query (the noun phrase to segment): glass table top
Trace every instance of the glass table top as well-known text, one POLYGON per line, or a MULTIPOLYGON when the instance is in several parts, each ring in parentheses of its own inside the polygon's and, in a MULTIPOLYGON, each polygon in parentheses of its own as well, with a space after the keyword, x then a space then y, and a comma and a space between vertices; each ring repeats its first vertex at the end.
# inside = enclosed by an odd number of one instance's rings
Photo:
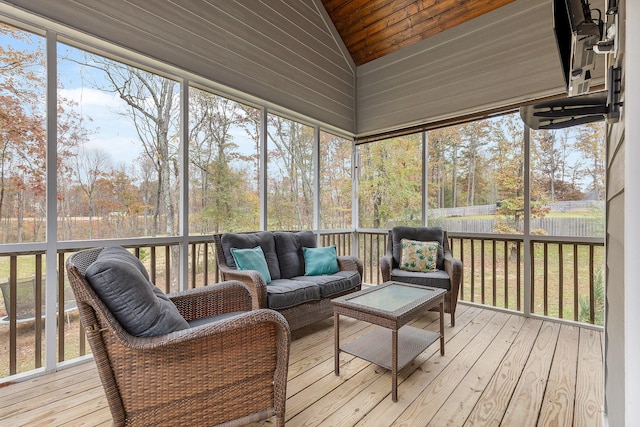
POLYGON ((434 290, 427 288, 422 289, 420 288, 405 286, 401 284, 391 284, 360 296, 349 299, 349 302, 364 306, 370 307, 374 309, 393 312, 421 298, 430 296, 434 294, 434 290))

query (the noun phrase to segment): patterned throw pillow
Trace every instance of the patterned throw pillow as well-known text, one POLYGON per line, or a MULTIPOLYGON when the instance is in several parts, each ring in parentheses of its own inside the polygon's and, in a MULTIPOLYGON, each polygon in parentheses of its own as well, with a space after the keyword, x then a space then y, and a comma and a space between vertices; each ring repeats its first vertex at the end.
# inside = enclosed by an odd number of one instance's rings
POLYGON ((438 241, 426 242, 405 239, 401 239, 402 250, 400 264, 400 269, 408 271, 427 272, 432 272, 437 270, 438 241))

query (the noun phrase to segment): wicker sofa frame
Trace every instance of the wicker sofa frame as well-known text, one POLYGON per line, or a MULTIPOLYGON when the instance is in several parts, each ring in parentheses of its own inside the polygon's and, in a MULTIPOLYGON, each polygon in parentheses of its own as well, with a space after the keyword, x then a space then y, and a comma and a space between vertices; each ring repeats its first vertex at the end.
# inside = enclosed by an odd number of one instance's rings
MULTIPOLYGON (((222 280, 237 280, 244 283, 250 288, 253 302, 253 309, 268 308, 267 291, 267 285, 262 275, 256 271, 250 270, 238 270, 228 265, 223 252, 222 239, 222 234, 215 234, 214 239, 216 250, 216 258, 222 280)), ((333 316, 333 307, 330 299, 361 290, 361 284, 357 287, 345 292, 333 295, 329 298, 323 298, 317 301, 311 301, 292 307, 278 310, 285 318, 289 324, 291 331, 296 330, 333 316)), ((357 270, 362 278, 363 268, 362 263, 358 258, 351 256, 338 256, 338 264, 341 271, 350 270, 357 270)), ((246 233, 234 233, 238 234, 248 234, 246 233)))
POLYGON ((186 425, 243 425, 275 417, 278 425, 284 425, 287 374, 290 345, 290 331, 286 321, 279 313, 271 310, 251 311, 251 299, 246 286, 238 282, 227 282, 168 295, 186 321, 233 312, 248 311, 226 319, 160 336, 144 338, 129 335, 85 280, 84 273, 103 248, 79 251, 68 259, 66 267, 77 302, 81 321, 86 333, 106 395, 115 426, 186 425))

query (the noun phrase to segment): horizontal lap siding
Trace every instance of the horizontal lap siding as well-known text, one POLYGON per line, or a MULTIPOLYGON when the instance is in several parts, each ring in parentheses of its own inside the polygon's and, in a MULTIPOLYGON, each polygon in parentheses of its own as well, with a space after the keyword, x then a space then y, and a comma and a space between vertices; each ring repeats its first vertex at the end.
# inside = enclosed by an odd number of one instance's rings
POLYGON ((170 1, 164 0, 79 0, 36 2, 29 0, 15 0, 10 2, 21 8, 52 19, 62 24, 186 70, 225 86, 349 132, 354 132, 355 103, 353 62, 342 53, 339 43, 325 23, 323 15, 313 0, 170 1))
MULTIPOLYGON (((637 334, 637 323, 628 324, 634 317, 628 309, 637 310, 628 304, 630 288, 637 286, 636 271, 635 266, 624 265, 630 258, 624 251, 633 251, 633 240, 638 234, 629 229, 629 224, 637 221, 637 213, 630 209, 637 197, 638 182, 629 179, 632 172, 626 168, 635 167, 636 160, 632 154, 638 151, 633 149, 639 140, 626 139, 626 118, 630 119, 630 123, 636 120, 637 114, 631 113, 626 102, 622 108, 620 121, 607 125, 607 174, 606 178, 607 194, 606 278, 605 359, 605 406, 608 425, 628 425, 630 407, 627 405, 634 400, 629 394, 630 384, 638 381, 628 370, 628 364, 637 362, 637 354, 628 350, 629 334, 637 334), (632 215, 631 222, 626 216, 632 215)), ((626 46, 635 45, 635 40, 627 42, 626 25, 619 26, 619 52, 613 63, 622 67, 621 101, 625 102, 627 77, 629 70, 625 57, 632 51, 626 46)), ((624 24, 629 1, 621 3, 619 21, 624 24)), ((633 264, 637 264, 637 259, 631 258, 633 264)))
MULTIPOLYGON (((535 2, 519 0, 395 53, 357 68, 358 134, 363 135, 410 125, 435 121, 473 113, 564 92, 564 84, 552 24, 552 8, 549 0, 535 2)), ((604 61, 598 56, 598 71, 595 76, 596 82, 603 83, 604 61)))

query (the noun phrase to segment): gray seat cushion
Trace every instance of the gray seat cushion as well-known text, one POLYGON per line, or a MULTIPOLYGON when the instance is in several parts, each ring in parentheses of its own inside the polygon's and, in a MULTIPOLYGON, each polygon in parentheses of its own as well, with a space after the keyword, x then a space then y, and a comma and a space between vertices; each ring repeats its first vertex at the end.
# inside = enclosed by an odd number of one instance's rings
POLYGON ((274 232, 275 248, 280 267, 280 278, 287 279, 305 275, 305 268, 304 257, 302 249, 304 247, 312 248, 316 247, 316 238, 312 231, 301 231, 299 232, 274 232))
POLYGON ((258 246, 262 248, 272 281, 282 278, 280 267, 276 253, 275 240, 272 232, 266 231, 261 232, 247 233, 229 233, 221 235, 221 242, 225 258, 227 265, 231 268, 238 269, 230 249, 232 248, 243 249, 252 249, 258 246))
POLYGON ((133 254, 121 247, 110 247, 103 250, 98 256, 95 262, 88 267, 85 274, 85 278, 99 297, 126 331, 133 336, 146 337, 162 335, 175 331, 189 328, 189 324, 180 314, 173 302, 159 289, 150 282, 149 277, 143 265, 133 254))
POLYGON ((451 288, 451 282, 448 274, 443 270, 438 270, 434 272, 422 273, 424 272, 415 272, 402 270, 398 268, 394 268, 391 272, 391 280, 396 281, 413 284, 434 287, 445 289, 450 292, 451 288))
POLYGON ((421 227, 397 226, 392 228, 392 241, 393 267, 397 267, 400 263, 402 250, 401 239, 407 239, 419 241, 436 241, 439 243, 438 252, 438 257, 437 266, 438 270, 444 270, 444 250, 443 245, 444 229, 440 227, 421 227))
POLYGON ((230 318, 234 317, 247 312, 239 311, 237 312, 230 312, 212 316, 198 318, 188 321, 189 326, 192 328, 204 325, 221 321, 230 318))
POLYGON ((356 288, 360 285, 361 281, 360 275, 358 271, 350 270, 344 270, 331 275, 309 276, 301 276, 295 277, 291 280, 314 283, 318 285, 320 292, 322 298, 330 297, 356 288))
POLYGON ((312 301, 317 301, 321 299, 321 294, 319 286, 313 282, 288 279, 278 279, 271 282, 267 287, 267 296, 268 308, 276 310, 288 308, 312 301))

